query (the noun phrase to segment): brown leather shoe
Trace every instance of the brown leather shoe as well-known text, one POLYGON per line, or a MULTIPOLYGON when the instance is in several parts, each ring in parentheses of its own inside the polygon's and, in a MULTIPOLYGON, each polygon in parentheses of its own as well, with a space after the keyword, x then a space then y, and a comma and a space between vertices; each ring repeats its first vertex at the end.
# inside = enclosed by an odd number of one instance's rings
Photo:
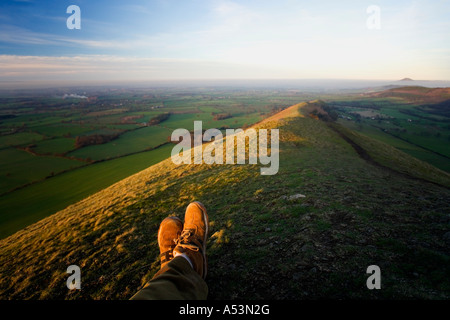
POLYGON ((184 221, 184 227, 180 237, 177 242, 174 252, 185 253, 192 263, 194 270, 204 279, 206 278, 207 270, 206 248, 206 244, 208 233, 208 227, 209 223, 206 209, 202 203, 196 201, 189 204, 186 210, 184 221))
POLYGON ((183 224, 181 220, 177 217, 172 216, 166 218, 161 222, 160 227, 158 233, 158 242, 160 250, 161 268, 171 260, 173 259, 173 249, 175 248, 177 239, 179 238, 183 229, 183 224))

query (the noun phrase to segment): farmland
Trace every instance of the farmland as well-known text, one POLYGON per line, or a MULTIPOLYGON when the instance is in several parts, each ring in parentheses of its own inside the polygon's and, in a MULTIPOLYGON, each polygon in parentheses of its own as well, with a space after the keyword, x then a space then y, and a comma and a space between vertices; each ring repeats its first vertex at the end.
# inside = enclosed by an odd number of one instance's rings
POLYGON ((315 98, 321 98, 339 114, 338 122, 349 128, 381 141, 448 172, 450 171, 450 129, 445 106, 440 105, 444 102, 408 101, 401 97, 329 93, 305 93, 299 90, 286 89, 215 87, 187 88, 155 88, 139 89, 103 87, 85 88, 64 88, 35 91, 10 92, 4 91, 0 94, 0 204, 3 213, 0 217, 0 237, 5 237, 92 194, 169 157, 173 146, 170 140, 171 133, 178 128, 193 130, 193 122, 201 119, 203 129, 246 128, 289 106, 315 98))
POLYGON ((328 102, 336 108, 339 114, 339 122, 353 130, 357 131, 391 145, 417 158, 430 163, 444 171, 450 172, 450 133, 449 116, 445 110, 438 105, 424 102, 416 102, 412 103, 404 99, 389 97, 359 97, 333 100, 328 102))
POLYGON ((203 120, 203 129, 214 128, 242 128, 258 122, 278 110, 298 102, 302 95, 283 90, 252 90, 224 88, 197 89, 167 88, 140 89, 102 88, 68 88, 43 90, 39 92, 1 93, 0 100, 0 203, 2 208, 0 236, 4 237, 124 178, 140 171, 170 156, 173 145, 169 140, 174 129, 181 128, 193 130, 193 121, 203 120))

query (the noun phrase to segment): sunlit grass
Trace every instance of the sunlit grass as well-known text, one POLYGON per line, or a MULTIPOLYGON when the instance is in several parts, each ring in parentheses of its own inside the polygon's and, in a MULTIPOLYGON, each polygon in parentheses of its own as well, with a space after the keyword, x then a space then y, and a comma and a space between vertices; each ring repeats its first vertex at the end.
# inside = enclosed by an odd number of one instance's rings
MULTIPOLYGON (((0 297, 6 299, 128 299, 159 270, 159 253, 156 236, 160 222, 169 215, 184 216, 184 211, 189 202, 199 200, 205 204, 210 218, 210 236, 208 242, 208 283, 211 299, 253 299, 352 298, 444 298, 448 296, 441 288, 448 286, 446 256, 438 253, 439 249, 430 249, 405 260, 423 240, 432 248, 440 246, 435 230, 444 230, 438 212, 448 205, 449 190, 436 185, 389 172, 360 158, 354 149, 324 122, 305 117, 294 117, 265 121, 258 128, 278 128, 280 132, 280 171, 274 176, 260 175, 260 165, 175 165, 169 158, 84 199, 0 241, 0 297), (406 285, 398 285, 387 293, 370 292, 364 286, 366 266, 374 263, 393 271, 385 276, 387 283, 393 283, 395 276, 410 287, 408 291, 403 290, 406 285), (432 281, 410 281, 405 263, 416 265, 420 257, 430 258, 433 270, 432 281), (78 264, 82 272, 82 290, 70 292, 65 286, 67 265, 78 264), (414 244, 411 239, 419 229, 424 239, 414 244), (380 239, 393 239, 381 244, 380 239), (299 194, 305 197, 290 197, 299 194)), ((413 176, 418 173, 422 179, 435 179, 435 174, 423 164, 402 153, 392 153, 396 159, 389 163, 387 155, 382 153, 384 147, 351 132, 344 132, 369 151, 374 159, 395 170, 414 165, 414 170, 407 172, 413 176)))

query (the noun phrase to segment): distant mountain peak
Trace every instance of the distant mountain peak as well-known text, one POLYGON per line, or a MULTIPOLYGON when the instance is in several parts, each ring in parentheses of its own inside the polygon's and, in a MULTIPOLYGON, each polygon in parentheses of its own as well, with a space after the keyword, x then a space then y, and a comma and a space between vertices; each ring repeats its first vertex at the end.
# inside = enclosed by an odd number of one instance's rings
POLYGON ((399 81, 415 81, 413 79, 409 78, 404 78, 399 81))

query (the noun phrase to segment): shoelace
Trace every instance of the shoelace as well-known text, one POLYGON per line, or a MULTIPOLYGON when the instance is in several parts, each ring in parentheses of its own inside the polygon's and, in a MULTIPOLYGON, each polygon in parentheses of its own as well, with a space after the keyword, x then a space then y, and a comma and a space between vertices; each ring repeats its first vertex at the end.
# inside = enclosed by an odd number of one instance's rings
POLYGON ((189 229, 185 229, 187 230, 183 230, 179 238, 175 240, 177 246, 183 247, 183 248, 195 251, 199 251, 201 246, 201 245, 197 239, 195 239, 194 234, 195 234, 195 230, 189 229))

